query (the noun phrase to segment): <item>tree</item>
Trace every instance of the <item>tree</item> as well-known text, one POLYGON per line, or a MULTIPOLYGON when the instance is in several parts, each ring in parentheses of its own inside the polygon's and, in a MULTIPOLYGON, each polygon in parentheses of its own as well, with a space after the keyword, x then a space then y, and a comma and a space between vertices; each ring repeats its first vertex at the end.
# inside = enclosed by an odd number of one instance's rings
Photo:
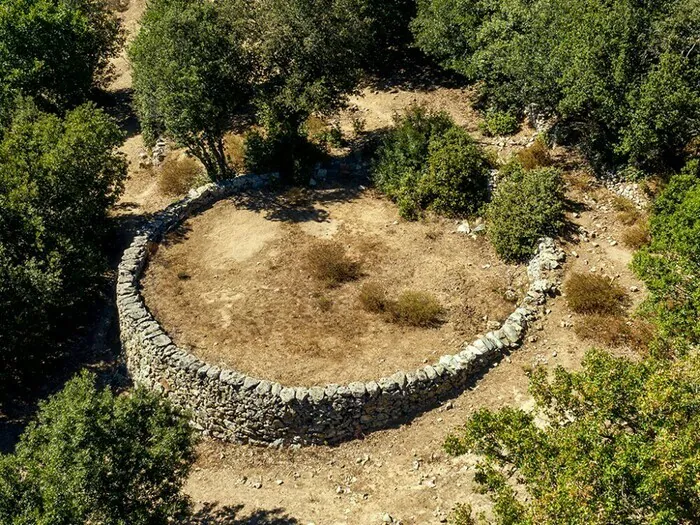
POLYGON ((189 511, 189 499, 180 492, 194 459, 194 434, 186 420, 169 403, 153 394, 140 389, 116 397, 109 389, 97 390, 94 375, 84 372, 68 383, 60 393, 41 404, 37 418, 25 431, 13 455, 0 457, 0 524, 66 525, 89 523, 108 525, 166 525, 189 511))
MULTIPOLYGON (((246 3, 248 13, 240 7, 240 0, 228 0, 227 5, 231 17, 240 20, 242 16, 249 22, 246 33, 249 40, 247 47, 254 49, 258 81, 255 87, 255 99, 258 121, 264 127, 266 143, 256 149, 270 150, 277 171, 287 178, 309 179, 308 165, 313 158, 310 154, 304 125, 311 114, 329 114, 345 104, 348 95, 357 85, 371 40, 371 23, 364 0, 267 0, 246 3)), ((259 143, 261 137, 254 135, 255 143, 259 143)))
POLYGON ((0 319, 0 358, 2 362, 3 386, 30 361, 47 358, 56 349, 54 343, 47 345, 50 335, 57 336, 82 304, 95 290, 106 264, 102 242, 108 228, 107 211, 120 194, 126 174, 126 162, 116 151, 123 137, 115 122, 89 103, 68 112, 64 119, 38 111, 34 105, 26 103, 18 110, 0 142, 0 319))
POLYGON ((156 0, 149 3, 142 21, 142 28, 129 49, 134 75, 135 102, 147 142, 153 143, 160 134, 164 133, 186 148, 203 163, 212 179, 224 178, 229 174, 222 137, 249 108, 252 94, 253 72, 249 46, 245 46, 241 29, 244 18, 234 19, 224 16, 219 4, 201 0, 156 0))
POLYGON ((697 48, 697 35, 700 28, 700 2, 680 0, 661 2, 618 0, 509 0, 503 1, 421 0, 413 27, 419 47, 448 67, 481 84, 486 107, 520 114, 528 104, 535 104, 539 110, 557 115, 572 140, 577 140, 596 165, 628 163, 637 168, 654 170, 676 165, 683 156, 683 148, 700 130, 700 103, 696 87, 700 81, 700 52, 697 48))
POLYGON ((122 36, 118 20, 109 12, 105 0, 4 0, 0 6, 0 86, 13 94, 33 97, 46 109, 62 111, 83 102, 93 87, 100 84, 108 70, 108 62, 118 51, 122 43, 122 36))
POLYGON ((550 382, 545 368, 536 369, 531 379, 530 390, 537 402, 533 414, 508 407, 495 412, 484 409, 473 415, 460 432, 448 438, 445 445, 448 452, 455 455, 473 452, 483 457, 477 468, 476 480, 492 495, 497 524, 619 524, 624 525, 697 523, 700 519, 700 493, 697 485, 700 474, 700 412, 697 407, 697 388, 700 381, 700 359, 697 354, 673 361, 650 359, 637 362, 592 350, 586 355, 581 372, 569 372, 557 367, 550 382), (544 428, 534 422, 538 414, 546 417, 548 423, 544 428))

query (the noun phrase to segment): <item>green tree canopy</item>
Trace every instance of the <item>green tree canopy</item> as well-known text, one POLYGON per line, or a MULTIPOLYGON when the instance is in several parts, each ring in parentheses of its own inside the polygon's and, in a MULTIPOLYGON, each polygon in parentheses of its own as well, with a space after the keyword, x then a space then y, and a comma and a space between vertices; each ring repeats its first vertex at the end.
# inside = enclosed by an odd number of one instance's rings
POLYGON ((34 97, 42 105, 54 110, 62 110, 82 103, 92 87, 98 84, 108 70, 108 60, 118 52, 122 42, 119 23, 109 12, 105 0, 4 0, 0 5, 0 86, 0 90, 19 95, 34 97))
POLYGON ((651 359, 635 362, 592 350, 585 358, 582 372, 569 372, 558 366, 550 381, 545 368, 536 369, 529 386, 537 404, 533 414, 509 407, 496 412, 481 410, 470 418, 464 428, 447 440, 445 449, 452 454, 477 453, 483 457, 475 478, 492 494, 497 524, 552 524, 589 525, 593 524, 646 525, 697 523, 700 519, 700 440, 700 413, 697 393, 700 382, 700 359, 696 353, 674 362, 651 359), (535 423, 537 413, 546 416, 548 424, 544 427, 535 423))
POLYGON ((252 93, 253 73, 249 47, 245 48, 241 26, 245 18, 235 19, 224 16, 219 4, 202 0, 155 0, 149 3, 142 21, 142 28, 129 49, 134 72, 135 102, 147 142, 153 143, 160 133, 164 133, 185 147, 203 163, 212 179, 223 178, 228 174, 222 136, 234 125, 234 121, 249 109, 252 93))
POLYGON ((413 26, 418 46, 447 66, 482 84, 486 104, 501 110, 521 113, 527 105, 534 104, 542 111, 557 114, 594 160, 600 163, 625 162, 646 169, 659 169, 682 158, 684 146, 700 132, 700 52, 697 39, 700 29, 700 4, 698 0, 661 2, 622 0, 504 0, 420 0, 418 14, 413 26))
POLYGON ((105 525, 165 525, 188 511, 190 502, 180 491, 194 460, 194 435, 186 420, 168 403, 145 390, 137 389, 133 393, 116 396, 107 389, 98 391, 92 374, 84 372, 67 384, 63 391, 41 404, 37 418, 23 434, 14 454, 0 457, 0 523, 4 525, 74 525, 87 523, 105 525))
POLYGON ((0 143, 0 317, 2 321, 0 332, 0 355, 4 387, 9 376, 30 359, 50 356, 52 348, 46 345, 48 334, 56 334, 73 312, 72 308, 91 295, 106 264, 102 243, 107 227, 107 210, 117 199, 126 175, 126 161, 115 152, 122 140, 122 133, 111 119, 92 105, 83 105, 67 113, 65 119, 39 112, 32 104, 24 104, 18 111, 0 143))

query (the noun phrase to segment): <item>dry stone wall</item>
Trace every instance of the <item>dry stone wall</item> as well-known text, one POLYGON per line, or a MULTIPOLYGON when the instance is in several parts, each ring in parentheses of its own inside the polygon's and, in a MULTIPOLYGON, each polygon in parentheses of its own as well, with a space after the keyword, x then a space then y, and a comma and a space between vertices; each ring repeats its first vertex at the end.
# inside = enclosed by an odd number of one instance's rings
POLYGON ((240 191, 264 186, 273 177, 247 175, 194 190, 184 199, 175 203, 156 215, 135 238, 124 254, 118 271, 117 298, 122 342, 127 366, 135 383, 164 394, 177 405, 189 412, 194 426, 205 433, 225 440, 277 445, 330 444, 359 437, 366 433, 400 423, 460 392, 505 352, 520 345, 528 325, 546 298, 559 285, 557 271, 565 255, 551 239, 542 239, 537 253, 528 266, 530 285, 527 295, 520 306, 511 314, 500 329, 487 334, 466 345, 459 354, 443 356, 437 363, 409 372, 402 371, 375 381, 308 387, 291 387, 207 364, 185 350, 176 346, 147 308, 140 292, 139 280, 151 254, 163 236, 190 215, 240 191))

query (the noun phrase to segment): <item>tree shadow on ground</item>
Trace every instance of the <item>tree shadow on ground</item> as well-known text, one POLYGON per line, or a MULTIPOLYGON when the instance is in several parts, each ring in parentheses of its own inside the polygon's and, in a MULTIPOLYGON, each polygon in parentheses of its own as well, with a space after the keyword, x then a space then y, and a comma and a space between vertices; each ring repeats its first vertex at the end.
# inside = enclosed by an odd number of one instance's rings
POLYGON ((115 300, 117 269, 122 254, 146 219, 140 215, 114 216, 113 234, 107 241, 108 267, 99 290, 80 313, 71 318, 65 332, 67 338, 55 344, 58 348, 58 357, 48 362, 36 364, 34 371, 23 378, 21 385, 7 389, 0 401, 0 453, 11 453, 27 425, 35 415, 40 401, 60 391, 68 381, 83 369, 88 369, 97 376, 98 387, 110 386, 118 392, 131 387, 131 382, 122 357, 117 309, 115 300))
POLYGON ((433 91, 439 88, 461 88, 469 85, 467 79, 463 76, 443 68, 421 52, 415 49, 408 52, 394 56, 390 63, 378 70, 370 73, 364 80, 365 87, 382 91, 389 91, 393 89, 401 89, 411 91, 433 91))
POLYGON ((251 514, 242 514, 243 505, 219 507, 217 503, 207 503, 184 523, 190 525, 298 525, 300 522, 294 518, 288 516, 283 509, 262 510, 256 511, 251 514))

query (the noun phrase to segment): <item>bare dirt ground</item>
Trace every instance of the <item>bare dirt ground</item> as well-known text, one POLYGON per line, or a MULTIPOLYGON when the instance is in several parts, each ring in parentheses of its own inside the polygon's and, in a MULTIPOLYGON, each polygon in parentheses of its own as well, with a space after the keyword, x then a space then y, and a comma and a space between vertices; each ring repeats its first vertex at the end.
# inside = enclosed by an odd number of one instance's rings
POLYGON ((370 191, 351 186, 312 191, 305 206, 291 205, 282 196, 254 195, 236 201, 226 201, 184 223, 184 232, 173 233, 152 260, 143 283, 147 304, 178 343, 185 345, 207 362, 219 363, 250 374, 286 384, 305 385, 367 381, 402 370, 411 370, 448 353, 457 353, 464 342, 487 329, 489 321, 500 325, 512 311, 527 282, 522 268, 501 263, 483 236, 475 238, 456 232, 456 221, 435 219, 418 222, 401 221, 395 205, 370 191), (380 283, 393 298, 407 289, 432 293, 446 310, 445 323, 435 328, 400 326, 362 308, 358 299, 361 286, 366 282, 380 283), (305 258, 323 239, 341 243, 351 259, 362 262, 360 279, 331 288, 310 274, 305 258))

